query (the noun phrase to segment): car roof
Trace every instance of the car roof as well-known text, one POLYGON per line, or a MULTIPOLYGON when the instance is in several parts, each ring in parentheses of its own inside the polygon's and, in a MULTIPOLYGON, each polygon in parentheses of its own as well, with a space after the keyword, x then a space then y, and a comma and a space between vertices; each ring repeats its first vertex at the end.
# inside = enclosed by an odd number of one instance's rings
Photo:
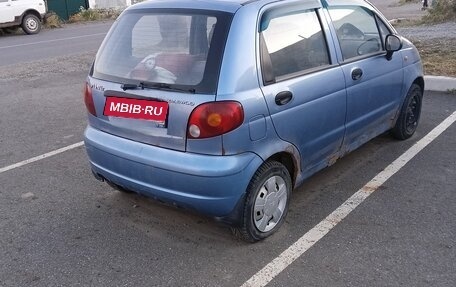
MULTIPOLYGON (((192 1, 188 0, 152 0, 139 3, 130 7, 129 9, 160 8, 166 9, 169 8, 200 9, 222 11, 233 13, 241 7, 255 2, 262 2, 266 3, 277 2, 287 2, 287 0, 196 0, 192 1)), ((320 3, 324 6, 332 6, 356 4, 357 5, 366 6, 370 4, 368 1, 364 0, 302 0, 303 3, 310 2, 316 2, 320 3)))
POLYGON ((365 5, 370 3, 369 2, 365 0, 322 0, 322 2, 326 2, 328 5, 328 6, 347 5, 354 5, 367 6, 365 5))
MULTIPOLYGON (((170 8, 199 9, 223 11, 234 13, 241 7, 247 5, 251 3, 260 2, 268 3, 285 1, 287 0, 196 0, 192 1, 188 0, 152 0, 139 3, 130 7, 129 9, 160 8, 170 8)), ((320 0, 303 0, 303 2, 320 2, 320 0)))
POLYGON ((195 1, 183 0, 153 0, 139 3, 130 7, 128 10, 136 9, 159 8, 167 9, 170 8, 198 9, 211 10, 224 11, 233 13, 237 10, 243 5, 250 1, 242 0, 199 0, 195 1))

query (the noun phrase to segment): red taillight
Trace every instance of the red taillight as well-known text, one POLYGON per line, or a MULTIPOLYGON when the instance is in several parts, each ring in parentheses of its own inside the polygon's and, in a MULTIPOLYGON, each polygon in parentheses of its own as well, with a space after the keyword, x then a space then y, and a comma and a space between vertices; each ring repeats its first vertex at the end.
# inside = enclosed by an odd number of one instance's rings
POLYGON ((92 93, 92 89, 88 83, 86 83, 84 89, 84 101, 88 112, 95 116, 96 116, 96 112, 95 107, 93 100, 92 93))
POLYGON ((217 136, 233 130, 241 125, 244 119, 243 109, 240 103, 236 102, 226 101, 224 102, 214 102, 202 104, 194 109, 189 119, 187 133, 188 138, 200 139, 217 136))

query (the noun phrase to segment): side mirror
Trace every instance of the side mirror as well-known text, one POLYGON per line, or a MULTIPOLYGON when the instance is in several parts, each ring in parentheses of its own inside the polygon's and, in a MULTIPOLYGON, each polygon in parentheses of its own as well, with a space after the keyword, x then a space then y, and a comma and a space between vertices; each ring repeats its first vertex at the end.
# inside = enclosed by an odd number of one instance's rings
POLYGON ((388 61, 391 60, 393 53, 400 50, 402 48, 403 44, 402 39, 398 36, 394 34, 390 34, 386 36, 385 44, 386 52, 387 50, 386 58, 388 61))

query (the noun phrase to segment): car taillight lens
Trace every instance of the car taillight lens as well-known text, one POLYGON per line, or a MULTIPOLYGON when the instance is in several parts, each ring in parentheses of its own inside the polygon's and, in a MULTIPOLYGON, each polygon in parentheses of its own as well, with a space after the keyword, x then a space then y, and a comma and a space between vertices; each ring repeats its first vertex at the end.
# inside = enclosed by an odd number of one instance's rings
POLYGON ((88 83, 86 83, 84 87, 84 101, 88 112, 95 116, 96 116, 96 112, 95 107, 93 100, 92 93, 92 89, 88 83))
POLYGON ((239 102, 225 101, 223 102, 214 102, 202 104, 194 109, 189 119, 187 133, 188 138, 199 139, 217 136, 233 130, 241 125, 244 119, 244 115, 242 106, 239 102))

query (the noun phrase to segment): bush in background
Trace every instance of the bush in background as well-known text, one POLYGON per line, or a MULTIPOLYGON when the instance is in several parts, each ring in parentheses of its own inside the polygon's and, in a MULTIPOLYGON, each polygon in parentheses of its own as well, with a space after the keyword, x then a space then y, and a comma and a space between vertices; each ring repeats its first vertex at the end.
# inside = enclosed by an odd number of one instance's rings
POLYGON ((81 6, 78 13, 77 13, 73 15, 69 18, 68 22, 72 23, 76 22, 93 21, 107 19, 115 19, 120 15, 121 11, 117 9, 112 8, 104 9, 97 9, 99 8, 94 9, 90 8, 86 9, 85 8, 81 6))
POLYGON ((449 21, 456 21, 456 0, 433 0, 431 5, 431 9, 428 10, 428 14, 423 17, 423 23, 437 23, 449 21))
POLYGON ((58 28, 62 27, 62 25, 63 21, 60 18, 55 12, 51 11, 47 13, 46 14, 44 18, 44 27, 49 28, 58 28))

